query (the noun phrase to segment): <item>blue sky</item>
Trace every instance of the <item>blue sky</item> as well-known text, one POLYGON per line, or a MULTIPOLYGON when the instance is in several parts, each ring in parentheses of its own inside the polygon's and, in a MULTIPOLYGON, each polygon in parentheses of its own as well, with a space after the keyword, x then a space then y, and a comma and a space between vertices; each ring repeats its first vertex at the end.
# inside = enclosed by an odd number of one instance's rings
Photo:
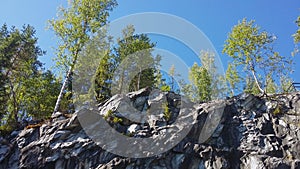
MULTIPOLYGON (((224 65, 228 62, 228 57, 222 54, 223 45, 231 29, 241 18, 254 19, 259 26, 264 30, 277 36, 277 40, 274 49, 282 55, 290 55, 294 47, 294 44, 291 35, 294 34, 297 28, 294 22, 300 14, 300 0, 288 0, 284 1, 274 0, 249 0, 245 1, 237 0, 186 0, 182 1, 166 0, 127 0, 118 0, 119 5, 111 14, 110 21, 129 14, 144 12, 160 12, 169 13, 184 18, 195 25, 206 34, 218 52, 224 65)), ((51 60, 54 56, 53 47, 55 47, 55 36, 51 30, 46 30, 47 20, 56 16, 57 7, 60 5, 66 5, 66 1, 60 0, 2 0, 0 7, 0 25, 7 23, 9 27, 13 25, 19 28, 24 24, 29 24, 35 27, 36 31, 36 35, 39 39, 39 45, 42 49, 47 51, 47 55, 39 59, 46 64, 46 68, 54 64, 51 60)), ((185 55, 190 54, 163 42, 158 44, 158 47, 164 48, 180 55, 185 55)), ((300 55, 295 56, 295 71, 292 76, 294 80, 300 82, 300 55)), ((192 63, 192 60, 187 61, 192 63)))

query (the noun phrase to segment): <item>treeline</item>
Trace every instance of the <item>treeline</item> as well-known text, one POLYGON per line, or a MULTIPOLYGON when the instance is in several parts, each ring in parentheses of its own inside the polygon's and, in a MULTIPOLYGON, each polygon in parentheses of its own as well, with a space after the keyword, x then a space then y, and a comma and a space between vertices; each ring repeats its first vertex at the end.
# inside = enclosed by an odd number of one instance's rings
POLYGON ((60 84, 58 79, 49 71, 44 71, 42 63, 38 60, 38 56, 42 56, 46 53, 37 46, 37 39, 35 36, 35 31, 33 27, 29 26, 25 26, 20 30, 13 27, 10 30, 6 25, 2 25, 0 32, 0 68, 1 72, 0 77, 0 125, 0 131, 8 131, 13 129, 18 126, 18 122, 25 119, 32 118, 36 119, 47 118, 51 115, 50 112, 53 111, 54 105, 61 85, 60 84))
MULTIPOLYGON (((72 0, 67 8, 59 8, 58 17, 49 21, 49 28, 55 32, 58 39, 56 56, 57 66, 63 76, 54 75, 50 70, 45 70, 42 63, 37 59, 46 53, 38 46, 34 28, 28 25, 20 29, 3 25, 0 31, 0 67, 1 71, 0 78, 0 126, 1 134, 16 129, 22 120, 37 120, 50 118, 51 114, 58 111, 67 112, 73 112, 72 98, 74 99, 72 91, 72 77, 77 73, 74 66, 89 66, 89 64, 96 64, 98 68, 95 74, 92 91, 98 102, 102 102, 116 94, 139 90, 145 87, 151 87, 160 89, 164 91, 173 91, 184 95, 194 101, 207 101, 217 98, 234 95, 242 92, 266 95, 272 93, 288 92, 292 81, 288 76, 292 70, 293 56, 282 56, 272 48, 276 39, 273 35, 261 30, 253 21, 244 19, 232 28, 224 45, 223 53, 229 56, 229 62, 225 76, 218 73, 215 61, 215 55, 210 51, 200 51, 199 57, 202 65, 195 64, 190 68, 189 77, 191 83, 189 84, 183 80, 177 81, 175 77, 181 76, 176 70, 175 66, 171 67, 167 75, 159 71, 161 56, 152 54, 156 44, 145 34, 136 34, 132 24, 123 29, 122 37, 119 37, 115 45, 111 37, 107 36, 103 27, 107 22, 108 15, 118 3, 114 0, 72 0), (84 57, 88 54, 100 58, 100 63, 79 62, 80 58, 84 57)), ((299 28, 293 36, 296 46, 300 41, 300 16, 296 22, 299 28)), ((298 54, 298 47, 295 47, 294 55, 298 54)))

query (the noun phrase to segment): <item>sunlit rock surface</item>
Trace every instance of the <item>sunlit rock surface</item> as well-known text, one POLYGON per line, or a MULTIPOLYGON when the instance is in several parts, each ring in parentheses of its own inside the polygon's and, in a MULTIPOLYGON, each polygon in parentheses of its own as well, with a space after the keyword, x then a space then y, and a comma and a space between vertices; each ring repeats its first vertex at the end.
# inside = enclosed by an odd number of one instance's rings
MULTIPOLYGON (((38 125, 34 125, 14 131, 8 136, 0 137, 0 168, 6 169, 25 168, 31 169, 38 168, 64 168, 68 169, 89 168, 120 168, 133 169, 156 168, 178 169, 225 168, 300 168, 300 93, 294 93, 262 98, 251 95, 244 94, 225 100, 218 100, 205 103, 193 104, 173 93, 156 91, 149 89, 142 90, 124 95, 116 95, 106 102, 99 105, 97 109, 99 117, 104 118, 110 126, 123 135, 135 138, 162 137, 168 129, 172 128, 183 109, 183 102, 192 108, 183 118, 188 119, 191 129, 184 139, 169 150, 161 154, 146 158, 131 158, 115 155, 101 148, 87 135, 78 118, 79 111, 72 115, 67 116, 61 113, 56 113, 52 119, 38 125), (167 104, 169 113, 164 109, 167 104), (132 109, 132 113, 127 111, 132 109), (152 111, 148 111, 152 107, 152 111)), ((101 137, 108 137, 108 133, 97 133, 101 137)), ((111 142, 110 144, 117 147, 119 142, 111 142)), ((186 128, 187 124, 183 123, 179 127, 186 128)), ((169 137, 168 142, 176 138, 169 137)), ((148 144, 153 149, 155 145, 148 144)), ((129 152, 131 147, 125 147, 129 152)))

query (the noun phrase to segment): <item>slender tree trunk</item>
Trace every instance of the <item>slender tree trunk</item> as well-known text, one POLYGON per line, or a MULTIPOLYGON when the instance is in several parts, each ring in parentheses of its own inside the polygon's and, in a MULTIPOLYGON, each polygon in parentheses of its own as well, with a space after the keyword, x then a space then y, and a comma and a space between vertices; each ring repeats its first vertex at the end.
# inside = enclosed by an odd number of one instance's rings
POLYGON ((70 78, 71 78, 72 71, 71 66, 67 73, 66 77, 61 88, 60 92, 55 105, 54 112, 52 113, 55 113, 59 110, 60 104, 63 98, 63 94, 67 86, 67 82, 68 83, 70 78))
MULTIPOLYGON (((73 71, 74 68, 77 61, 78 55, 80 51, 82 46, 84 45, 82 44, 80 44, 80 39, 84 38, 81 36, 82 37, 77 39, 79 40, 77 44, 76 43, 76 47, 77 47, 75 52, 73 56, 74 56, 73 62, 72 63, 67 73, 66 77, 64 81, 58 97, 56 102, 53 114, 57 112, 59 109, 63 96, 64 90, 65 90, 70 79, 72 75, 73 71)), ((84 19, 83 31, 82 29, 82 34, 86 34, 87 24, 88 24, 86 19, 85 21, 84 19)))
POLYGON ((80 50, 76 51, 74 60, 73 60, 72 64, 69 69, 66 75, 66 77, 64 81, 59 94, 57 99, 53 113, 53 114, 57 112, 59 110, 61 102, 62 101, 64 92, 70 79, 72 75, 75 64, 76 64, 77 58, 79 51, 80 50))
POLYGON ((259 83, 255 74, 254 70, 252 69, 251 71, 254 78, 256 84, 258 88, 262 94, 265 94, 264 90, 260 87, 259 83))

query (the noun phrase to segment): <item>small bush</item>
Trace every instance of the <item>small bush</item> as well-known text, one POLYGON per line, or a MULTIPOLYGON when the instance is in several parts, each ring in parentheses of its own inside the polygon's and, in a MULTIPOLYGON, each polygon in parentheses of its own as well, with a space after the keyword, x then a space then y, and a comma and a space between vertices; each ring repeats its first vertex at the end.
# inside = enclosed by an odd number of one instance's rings
POLYGON ((282 112, 281 108, 282 109, 280 105, 277 105, 274 111, 273 110, 273 115, 277 115, 281 114, 281 110, 282 112))
POLYGON ((171 113, 168 106, 168 103, 164 103, 163 105, 162 103, 162 107, 164 111, 164 117, 168 122, 171 118, 171 113))
POLYGON ((111 110, 107 110, 109 111, 104 115, 104 119, 107 121, 109 121, 115 124, 117 123, 121 123, 123 121, 122 118, 116 117, 113 113, 115 112, 111 110))

